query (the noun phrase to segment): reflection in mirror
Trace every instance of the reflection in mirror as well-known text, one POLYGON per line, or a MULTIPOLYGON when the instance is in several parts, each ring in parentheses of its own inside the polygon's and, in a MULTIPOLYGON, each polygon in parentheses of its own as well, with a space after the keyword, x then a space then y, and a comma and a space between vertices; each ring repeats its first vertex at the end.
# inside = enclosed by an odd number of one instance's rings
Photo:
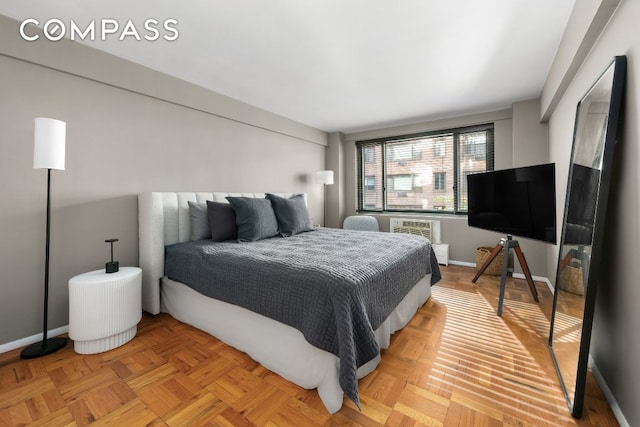
POLYGON ((574 138, 570 163, 563 224, 555 286, 549 345, 558 375, 570 409, 574 417, 580 417, 582 413, 593 313, 598 282, 603 233, 612 163, 626 68, 626 57, 616 58, 578 104, 574 132, 574 138))

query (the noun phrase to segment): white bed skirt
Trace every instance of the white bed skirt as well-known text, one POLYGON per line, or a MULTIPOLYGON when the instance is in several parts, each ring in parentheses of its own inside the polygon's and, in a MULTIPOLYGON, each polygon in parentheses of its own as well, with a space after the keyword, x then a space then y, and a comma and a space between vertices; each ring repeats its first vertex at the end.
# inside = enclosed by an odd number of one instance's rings
MULTIPOLYGON (((176 319, 209 333, 229 345, 247 354, 258 363, 301 387, 308 389, 317 388, 320 398, 330 413, 336 413, 343 405, 343 392, 338 382, 339 360, 337 356, 313 346, 306 341, 301 332, 294 328, 238 306, 206 297, 181 283, 173 281, 165 277, 162 281, 161 291, 162 311, 168 313, 176 319)), ((415 285, 394 311, 375 332, 378 343, 381 348, 388 348, 391 334, 405 326, 431 295, 431 275, 427 275, 415 285)), ((358 369, 358 378, 362 378, 375 369, 380 361, 380 356, 377 357, 358 369)))

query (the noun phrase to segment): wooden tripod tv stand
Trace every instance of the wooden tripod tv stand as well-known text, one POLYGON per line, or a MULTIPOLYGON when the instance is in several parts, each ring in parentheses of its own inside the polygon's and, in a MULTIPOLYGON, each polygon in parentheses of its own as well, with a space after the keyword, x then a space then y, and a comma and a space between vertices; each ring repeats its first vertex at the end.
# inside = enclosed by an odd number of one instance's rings
POLYGON ((526 260, 517 240, 513 240, 510 234, 506 238, 502 238, 492 251, 472 280, 474 284, 491 263, 499 254, 500 250, 504 249, 504 260, 502 268, 500 291, 497 313, 498 317, 502 315, 502 310, 506 284, 506 280, 508 268, 508 262, 510 249, 514 249, 518 260, 522 268, 531 295, 535 302, 539 302, 538 294, 532 279, 526 260))

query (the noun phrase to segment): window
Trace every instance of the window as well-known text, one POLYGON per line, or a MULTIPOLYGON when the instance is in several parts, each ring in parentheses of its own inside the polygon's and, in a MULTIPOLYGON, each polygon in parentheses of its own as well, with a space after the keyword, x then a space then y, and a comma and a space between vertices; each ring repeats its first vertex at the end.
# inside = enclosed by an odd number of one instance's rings
POLYGON ((485 140, 484 136, 482 132, 474 132, 462 135, 461 136, 461 141, 464 148, 464 156, 472 158, 476 160, 482 160, 485 158, 486 148, 485 140))
POLYGON ((413 180, 411 175, 389 175, 387 178, 387 191, 411 191, 413 184, 413 180))
POLYGON ((446 173, 444 172, 435 172, 433 178, 433 189, 436 191, 445 191, 446 187, 446 173))
POLYGON ((445 157, 446 153, 446 140, 444 139, 438 139, 434 141, 434 157, 445 157))
POLYGON ((407 161, 419 159, 421 158, 421 147, 414 144, 408 143, 403 143, 401 144, 396 144, 389 146, 386 153, 386 157, 387 161, 396 161, 402 164, 407 164, 407 161))
POLYGON ((375 151, 372 147, 368 147, 364 149, 364 156, 365 162, 370 163, 376 162, 375 161, 375 151))
POLYGON ((364 181, 364 190, 369 191, 375 191, 375 176, 365 176, 364 181))
POLYGON ((357 142, 358 158, 358 209, 362 211, 405 211, 459 213, 466 213, 468 207, 466 185, 466 176, 471 173, 493 170, 493 124, 445 130, 440 131, 357 142))

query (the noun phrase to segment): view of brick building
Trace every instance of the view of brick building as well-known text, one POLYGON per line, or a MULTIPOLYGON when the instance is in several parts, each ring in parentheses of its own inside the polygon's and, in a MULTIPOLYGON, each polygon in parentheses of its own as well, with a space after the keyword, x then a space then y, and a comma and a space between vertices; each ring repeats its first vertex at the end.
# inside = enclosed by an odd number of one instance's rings
POLYGON ((363 147, 362 155, 362 205, 364 209, 383 210, 383 184, 386 184, 386 210, 454 211, 455 186, 458 186, 459 197, 456 211, 465 211, 467 206, 466 191, 466 174, 486 171, 487 135, 485 131, 454 134, 444 134, 363 147), (456 178, 454 144, 457 144, 458 169, 456 178), (384 147, 384 163, 382 153, 384 147))

